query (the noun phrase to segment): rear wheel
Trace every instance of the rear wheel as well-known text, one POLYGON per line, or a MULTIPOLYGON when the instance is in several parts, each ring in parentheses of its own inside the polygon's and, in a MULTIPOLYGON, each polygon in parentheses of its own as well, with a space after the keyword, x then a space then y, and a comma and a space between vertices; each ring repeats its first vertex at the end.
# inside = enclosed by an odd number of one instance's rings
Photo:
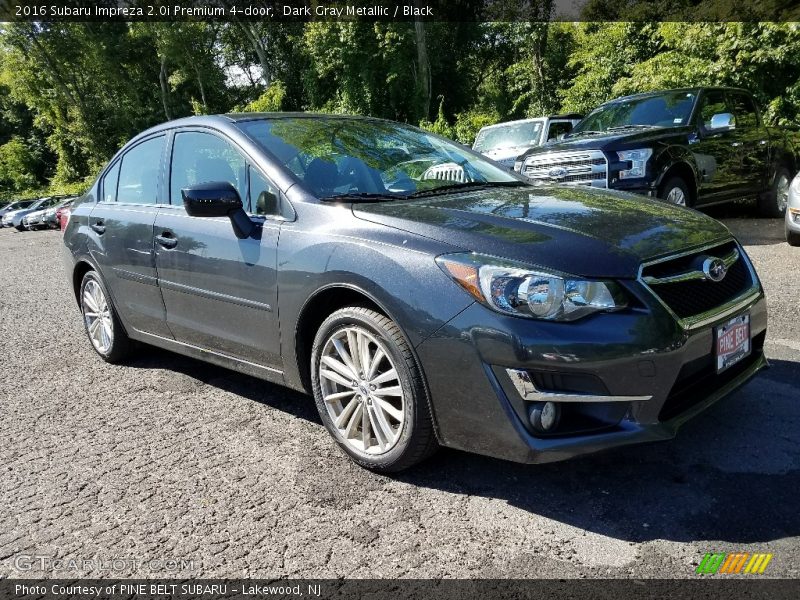
POLYGON ((325 426, 342 449, 359 465, 379 472, 395 472, 408 468, 430 455, 437 446, 421 372, 398 325, 385 316, 371 309, 360 307, 348 307, 335 312, 322 323, 314 341, 311 366, 313 390, 318 410, 325 426))
POLYGON ((693 206, 689 187, 683 178, 678 176, 672 176, 663 183, 659 191, 658 197, 661 199, 676 205, 687 207, 693 206))
POLYGON ((762 216, 776 218, 783 216, 787 207, 791 177, 789 172, 785 167, 780 167, 776 172, 771 191, 758 197, 758 205, 759 211, 762 216))
POLYGON ((95 351, 106 361, 112 363, 121 361, 130 354, 132 344, 118 318, 106 289, 102 281, 95 271, 88 271, 84 276, 80 289, 80 305, 84 320, 85 329, 95 351))

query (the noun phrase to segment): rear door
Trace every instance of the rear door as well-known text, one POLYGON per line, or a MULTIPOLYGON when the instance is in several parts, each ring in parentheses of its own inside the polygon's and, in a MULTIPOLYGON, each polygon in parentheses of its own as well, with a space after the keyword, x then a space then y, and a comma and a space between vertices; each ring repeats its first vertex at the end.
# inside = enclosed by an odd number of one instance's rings
POLYGON ((742 195, 750 195, 763 191, 767 187, 768 173, 769 151, 768 134, 761 121, 753 100, 748 94, 732 90, 728 92, 728 101, 735 120, 735 143, 740 157, 739 168, 739 177, 742 182, 742 195))
POLYGON ((171 338, 166 322, 164 306, 157 281, 153 243, 153 226, 162 195, 162 168, 166 145, 166 136, 162 134, 141 141, 126 151, 106 172, 101 181, 99 200, 89 216, 90 235, 94 241, 92 255, 100 270, 125 325, 138 331, 171 338))
POLYGON ((171 204, 160 210, 155 223, 156 247, 156 262, 170 329, 178 341, 277 370, 282 370, 278 324, 276 262, 281 219, 278 215, 280 193, 253 165, 234 144, 217 133, 200 129, 177 131, 172 145, 169 193, 171 204), (181 189, 194 184, 227 180, 236 188, 252 218, 262 223, 258 238, 238 239, 228 218, 190 217, 183 207, 181 189))

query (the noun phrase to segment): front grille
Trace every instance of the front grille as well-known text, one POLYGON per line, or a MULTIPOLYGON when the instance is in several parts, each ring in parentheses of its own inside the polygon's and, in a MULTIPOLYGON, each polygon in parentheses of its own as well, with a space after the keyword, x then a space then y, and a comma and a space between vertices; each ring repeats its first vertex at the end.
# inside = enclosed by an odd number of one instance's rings
POLYGON ((554 152, 533 155, 525 159, 521 170, 522 174, 536 181, 559 183, 597 187, 607 187, 607 161, 604 154, 600 151, 554 152))
POLYGON ((642 278, 648 287, 677 317, 684 319, 704 314, 722 306, 744 294, 754 286, 755 282, 742 251, 734 241, 692 254, 671 259, 644 267, 642 271, 642 278), (674 282, 657 282, 661 280, 697 270, 705 258, 730 256, 733 251, 739 251, 739 257, 730 265, 724 278, 719 283, 706 278, 697 278, 674 282))
POLYGON ((717 374, 714 356, 710 354, 685 364, 682 368, 659 414, 659 421, 667 421, 687 410, 704 400, 711 394, 723 386, 737 378, 751 367, 762 355, 766 332, 763 332, 753 338, 751 354, 740 362, 721 373, 717 374))

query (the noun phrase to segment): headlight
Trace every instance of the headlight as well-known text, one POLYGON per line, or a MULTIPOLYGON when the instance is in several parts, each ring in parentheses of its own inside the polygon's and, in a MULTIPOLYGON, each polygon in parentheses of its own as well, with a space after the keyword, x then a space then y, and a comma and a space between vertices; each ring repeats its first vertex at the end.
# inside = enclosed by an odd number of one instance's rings
POLYGON ((628 304, 625 295, 619 284, 609 281, 591 281, 571 278, 530 268, 522 264, 476 253, 460 253, 438 256, 436 261, 440 268, 477 300, 492 309, 502 313, 531 318, 558 321, 574 321, 595 312, 606 312, 622 309, 628 304))
POLYGON ((616 152, 620 161, 630 161, 631 165, 630 169, 619 171, 619 179, 641 178, 645 176, 645 168, 647 161, 652 154, 652 149, 648 148, 638 149, 616 152))

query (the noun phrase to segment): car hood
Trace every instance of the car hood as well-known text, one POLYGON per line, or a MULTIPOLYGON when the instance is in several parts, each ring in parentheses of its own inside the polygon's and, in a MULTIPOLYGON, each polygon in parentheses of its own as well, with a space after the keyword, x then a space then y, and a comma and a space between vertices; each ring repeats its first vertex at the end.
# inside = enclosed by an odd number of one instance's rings
POLYGON ((618 132, 608 132, 598 135, 583 135, 550 142, 542 146, 533 148, 526 152, 526 156, 541 152, 594 149, 607 150, 616 150, 640 147, 650 147, 658 143, 670 143, 686 137, 693 129, 686 127, 678 128, 636 129, 618 132))
POLYGON ((636 278, 641 262, 731 237, 725 226, 699 212, 643 197, 625 193, 563 186, 526 186, 521 188, 496 188, 420 198, 413 200, 353 205, 353 213, 359 218, 432 238, 460 249, 517 260, 570 274, 591 277, 636 278))

